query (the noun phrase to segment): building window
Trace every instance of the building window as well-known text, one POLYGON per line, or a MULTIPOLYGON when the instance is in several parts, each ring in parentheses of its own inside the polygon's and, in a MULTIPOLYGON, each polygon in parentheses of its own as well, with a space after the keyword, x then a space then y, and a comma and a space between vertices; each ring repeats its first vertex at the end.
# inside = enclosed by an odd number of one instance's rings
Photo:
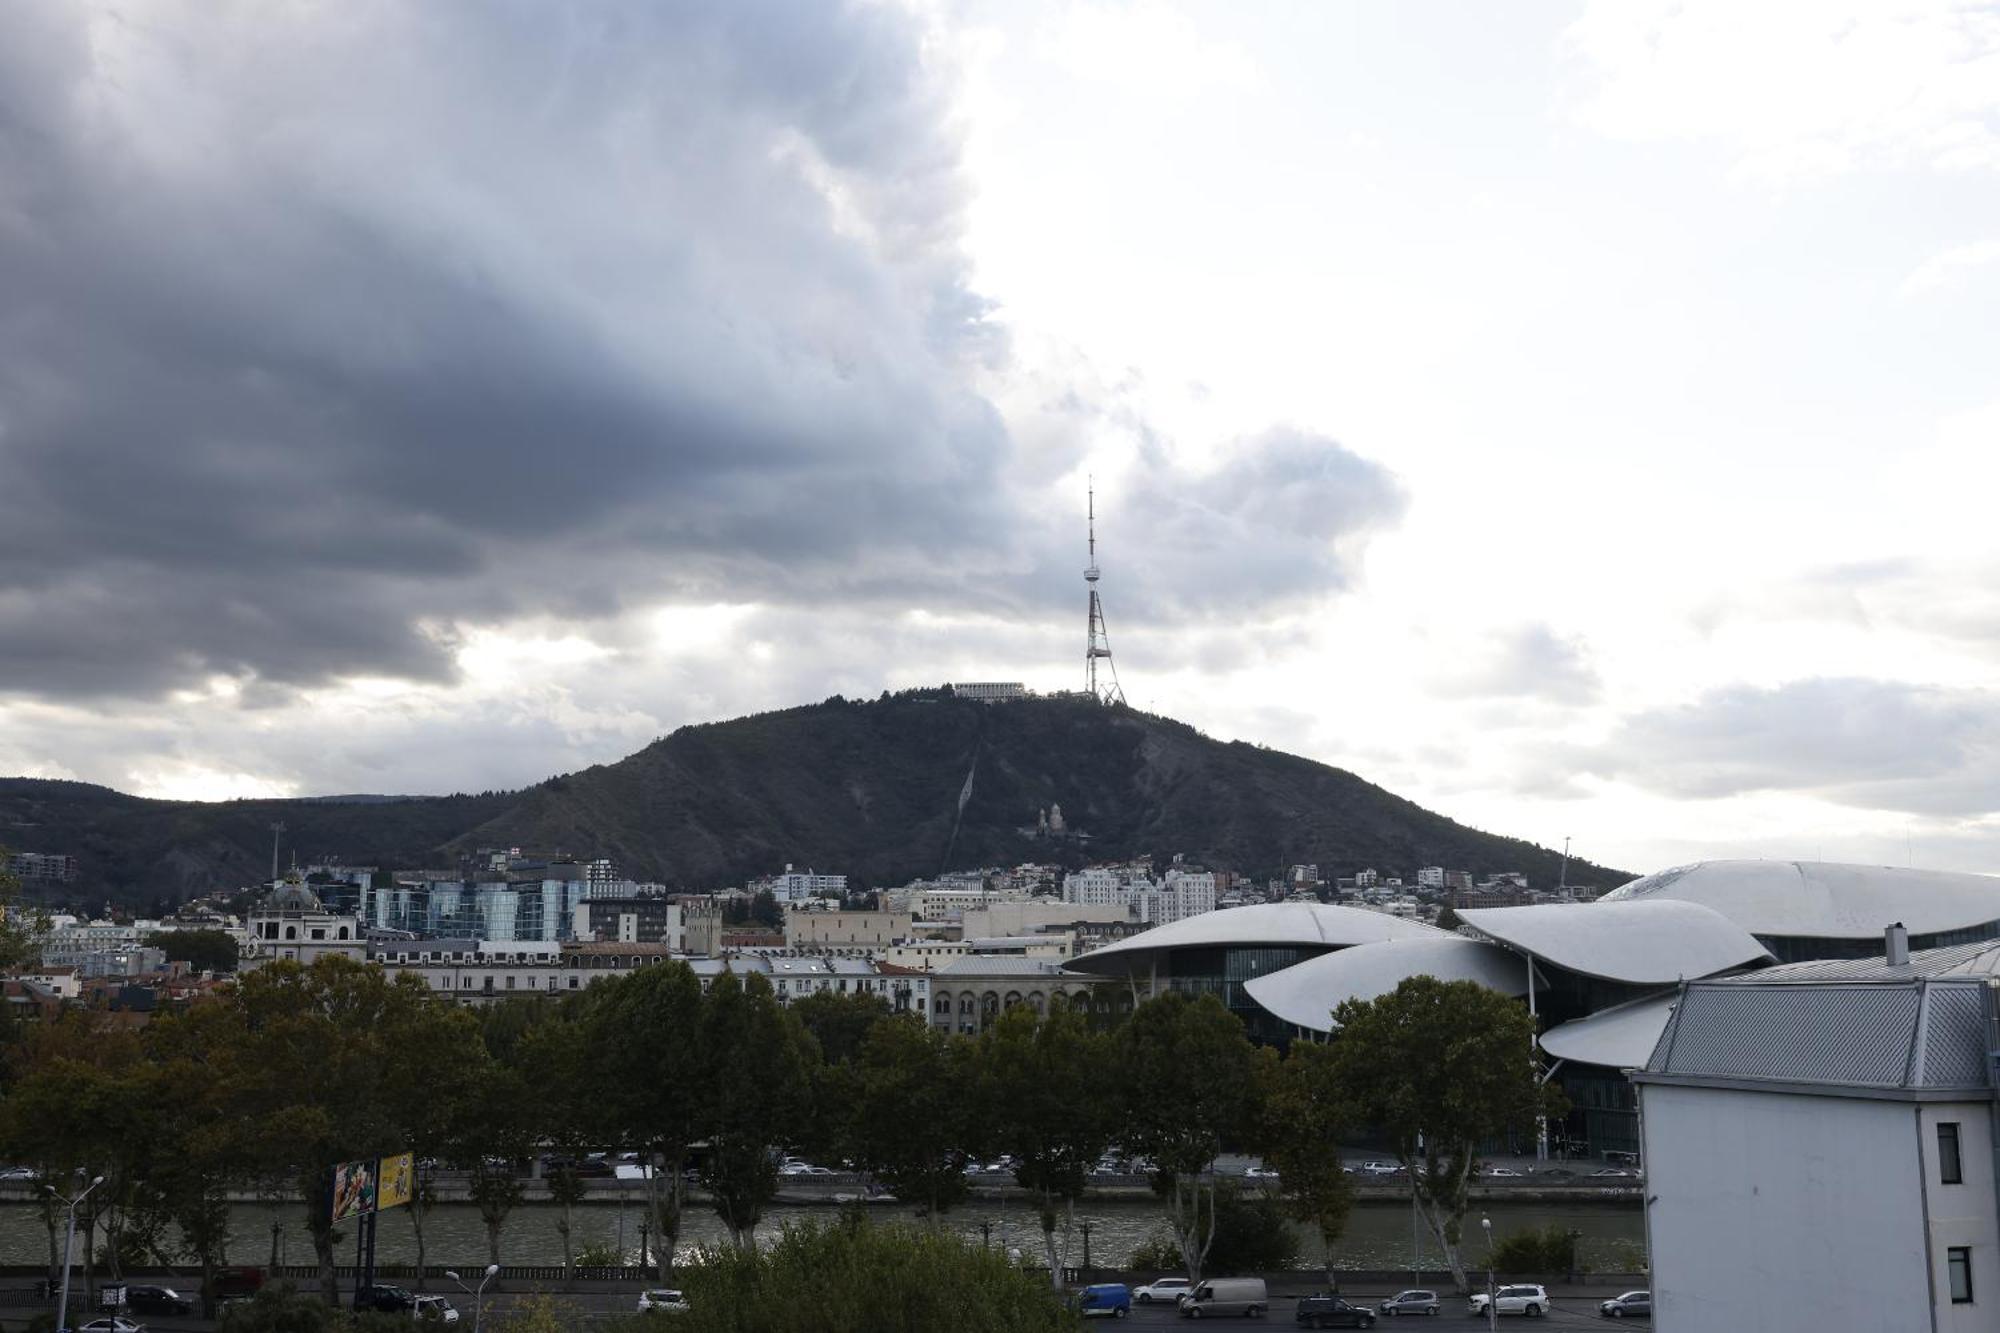
POLYGON ((1960 1143, 1959 1124, 1955 1122, 1944 1122, 1937 1126, 1940 1174, 1941 1182, 1950 1185, 1963 1183, 1960 1143))
POLYGON ((1973 1298, 1969 1247, 1949 1247, 1948 1252, 1948 1265, 1950 1297, 1953 1304, 1971 1303, 1973 1298))

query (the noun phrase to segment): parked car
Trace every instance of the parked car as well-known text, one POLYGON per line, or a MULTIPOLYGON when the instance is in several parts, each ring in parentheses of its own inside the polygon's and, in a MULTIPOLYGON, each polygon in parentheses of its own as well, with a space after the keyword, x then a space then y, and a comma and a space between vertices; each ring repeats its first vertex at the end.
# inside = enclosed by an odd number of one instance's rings
MULTIPOLYGON (((1551 1307, 1545 1288, 1538 1284, 1512 1284, 1498 1289, 1493 1298, 1494 1309, 1500 1314, 1521 1314, 1531 1318, 1541 1317, 1551 1307)), ((1480 1316, 1486 1312, 1488 1299, 1486 1292, 1478 1292, 1469 1297, 1469 1313, 1480 1316)))
POLYGON ((213 1295, 218 1301, 251 1297, 261 1290, 265 1282, 265 1271, 260 1267, 236 1265, 219 1267, 214 1272, 212 1282, 213 1295))
POLYGON ((1205 1316, 1240 1315, 1254 1318, 1263 1314, 1270 1307, 1265 1281, 1260 1278, 1217 1278, 1204 1281, 1179 1303, 1179 1312, 1184 1317, 1200 1319, 1205 1316))
POLYGON ((1186 1278, 1163 1276, 1135 1289, 1133 1296, 1140 1304, 1165 1303, 1175 1303, 1190 1291, 1190 1283, 1186 1278))
POLYGON ((1337 1294, 1324 1293, 1306 1296, 1299 1301, 1296 1309, 1295 1322, 1309 1328, 1371 1328, 1375 1322, 1376 1314, 1370 1307, 1351 1304, 1337 1294))
POLYGON ((32 1168, 24 1166, 11 1166, 0 1170, 0 1182, 31 1182, 37 1179, 36 1173, 32 1168))
POLYGON ((1642 1290, 1629 1292, 1603 1302, 1599 1306, 1599 1316, 1613 1318, 1631 1317, 1650 1318, 1651 1313, 1650 1292, 1642 1290))
POLYGON ((436 1295, 417 1295, 411 1313, 420 1322, 442 1325, 456 1325, 460 1320, 459 1312, 445 1297, 436 1295))
POLYGON ((1260 1165, 1255 1165, 1247 1167, 1243 1174, 1245 1179, 1278 1180, 1281 1174, 1276 1169, 1260 1165))
POLYGON ((689 1306, 683 1293, 676 1289, 649 1289, 641 1292, 638 1301, 637 1311, 642 1314, 650 1311, 681 1312, 689 1310, 689 1306))
POLYGON ((1603 1168, 1592 1173, 1592 1178, 1597 1179, 1611 1178, 1622 1179, 1631 1179, 1636 1178, 1636 1173, 1625 1168, 1603 1168))
POLYGON ((1410 1289, 1401 1292, 1382 1302, 1378 1308, 1383 1314, 1391 1316, 1414 1315, 1437 1316, 1440 1312, 1440 1300, 1436 1291, 1425 1289, 1410 1289))
POLYGON ((104 1317, 89 1321, 79 1326, 75 1333, 145 1333, 145 1326, 120 1317, 104 1317))
POLYGON ((131 1312, 147 1315, 187 1316, 194 1313, 194 1303, 171 1288, 152 1285, 127 1285, 125 1289, 125 1305, 131 1312))
POLYGON ((1372 1176, 1387 1176, 1401 1173, 1404 1169, 1400 1164, 1378 1161, 1369 1161, 1361 1164, 1357 1169, 1360 1174, 1372 1176))
POLYGON ((1076 1308, 1083 1317, 1105 1317, 1124 1318, 1129 1314, 1132 1301, 1132 1293, 1126 1285, 1118 1283, 1088 1285, 1079 1295, 1076 1308))
POLYGON ((576 1178, 606 1178, 615 1175, 613 1166, 600 1156, 575 1159, 564 1157, 549 1157, 544 1160, 544 1175, 553 1175, 566 1171, 576 1178))
POLYGON ((1524 1178, 1524 1173, 1515 1169, 1504 1167, 1487 1167, 1482 1169, 1482 1175, 1491 1178, 1504 1178, 1519 1179, 1524 1178))
POLYGON ((362 1287, 356 1292, 355 1305, 356 1310, 373 1310, 388 1313, 403 1313, 415 1309, 416 1297, 405 1288, 387 1284, 376 1284, 362 1287))

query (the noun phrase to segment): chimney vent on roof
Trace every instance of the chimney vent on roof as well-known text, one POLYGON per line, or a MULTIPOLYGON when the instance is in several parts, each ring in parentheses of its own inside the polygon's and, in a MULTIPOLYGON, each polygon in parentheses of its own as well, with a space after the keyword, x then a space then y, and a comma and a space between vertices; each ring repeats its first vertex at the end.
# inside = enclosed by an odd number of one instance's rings
POLYGON ((1904 925, 1898 921, 1885 929, 1885 949, 1886 961, 1889 966, 1903 966, 1908 964, 1910 960, 1908 933, 1904 925))

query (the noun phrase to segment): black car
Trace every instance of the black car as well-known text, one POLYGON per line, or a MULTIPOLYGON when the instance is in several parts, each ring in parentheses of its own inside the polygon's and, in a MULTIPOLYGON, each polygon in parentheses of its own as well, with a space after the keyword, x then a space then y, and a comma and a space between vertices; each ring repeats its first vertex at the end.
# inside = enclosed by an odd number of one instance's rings
POLYGON ((392 1285, 379 1284, 360 1288, 355 1295, 355 1310, 370 1310, 388 1313, 402 1313, 414 1310, 416 1303, 415 1295, 406 1289, 392 1285))
POLYGON ((133 1313, 149 1315, 186 1316, 194 1313, 194 1303, 171 1288, 149 1285, 128 1285, 125 1290, 125 1307, 133 1313))
POLYGON ((1295 1319, 1298 1324, 1311 1328, 1371 1328, 1375 1322, 1376 1314, 1370 1307, 1353 1305, 1337 1294, 1321 1293, 1302 1298, 1298 1304, 1295 1319))

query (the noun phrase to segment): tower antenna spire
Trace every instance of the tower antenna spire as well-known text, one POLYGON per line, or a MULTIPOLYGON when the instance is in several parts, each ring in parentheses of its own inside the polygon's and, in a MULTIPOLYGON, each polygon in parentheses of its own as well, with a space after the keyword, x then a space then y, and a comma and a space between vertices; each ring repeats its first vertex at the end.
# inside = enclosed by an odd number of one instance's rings
POLYGON ((1084 573, 1088 589, 1088 613, 1086 651, 1086 690, 1092 697, 1105 704, 1123 704, 1125 699, 1118 681, 1106 630, 1097 586, 1101 573, 1095 557, 1094 513, 1094 476, 1088 479, 1087 502, 1087 534, 1089 562, 1084 573), (1100 659, 1105 663, 1107 679, 1101 682, 1098 667, 1100 659))

